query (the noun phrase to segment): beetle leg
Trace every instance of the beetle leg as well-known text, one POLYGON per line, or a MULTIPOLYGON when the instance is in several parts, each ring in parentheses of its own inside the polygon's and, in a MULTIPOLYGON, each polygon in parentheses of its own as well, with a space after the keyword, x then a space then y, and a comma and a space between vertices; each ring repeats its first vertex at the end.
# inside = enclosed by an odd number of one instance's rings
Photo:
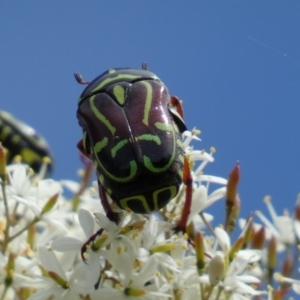
MULTIPOLYGON (((119 214, 114 212, 113 211, 110 206, 107 199, 106 192, 104 188, 98 180, 99 193, 102 205, 106 213, 107 218, 111 221, 117 224, 118 224, 119 220, 119 214)), ((104 230, 105 229, 101 228, 95 233, 85 242, 81 248, 81 257, 84 262, 87 263, 87 260, 84 255, 90 243, 94 242, 96 238, 102 234, 104 230)))
POLYGON ((179 232, 180 231, 185 233, 186 229, 188 218, 190 211, 192 199, 192 190, 193 182, 189 164, 189 160, 185 155, 184 160, 183 181, 186 187, 186 194, 184 206, 182 211, 182 215, 180 220, 175 228, 175 232, 179 232))
POLYGON ((79 84, 82 84, 86 85, 90 83, 91 82, 85 81, 84 82, 82 75, 78 72, 73 74, 75 75, 74 76, 76 80, 79 84))
POLYGON ((101 183, 98 181, 99 193, 101 201, 101 203, 106 213, 107 218, 111 221, 117 224, 120 222, 119 214, 115 212, 114 213, 108 201, 105 190, 101 183))
POLYGON ((84 255, 87 249, 88 245, 92 242, 94 242, 97 237, 98 236, 99 236, 103 233, 104 229, 102 228, 100 229, 95 233, 85 242, 81 248, 81 257, 84 262, 87 263, 87 260, 84 255))
POLYGON ((170 102, 172 106, 174 106, 181 117, 183 119, 184 119, 184 115, 183 110, 181 103, 181 100, 176 96, 171 96, 171 100, 170 102))

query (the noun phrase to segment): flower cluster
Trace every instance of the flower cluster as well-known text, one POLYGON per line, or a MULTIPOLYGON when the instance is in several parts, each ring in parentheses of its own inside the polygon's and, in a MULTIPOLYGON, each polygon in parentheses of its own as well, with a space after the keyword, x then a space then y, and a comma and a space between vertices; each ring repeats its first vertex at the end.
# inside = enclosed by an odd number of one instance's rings
POLYGON ((197 139, 197 130, 184 133, 184 148, 191 168, 192 184, 192 202, 184 233, 176 229, 182 213, 186 198, 186 185, 182 185, 177 196, 161 210, 151 215, 142 215, 119 210, 120 222, 116 224, 107 218, 100 202, 97 184, 88 185, 92 167, 87 163, 80 183, 66 180, 59 182, 32 173, 28 166, 18 163, 5 167, 4 149, 0 146, 0 178, 1 182, 0 205, 0 300, 84 299, 88 300, 123 299, 207 300, 238 299, 283 299, 292 288, 295 293, 300 293, 300 282, 292 278, 295 255, 292 250, 300 238, 300 204, 297 203, 295 216, 278 216, 272 206, 269 197, 266 201, 273 221, 268 220, 261 212, 255 212, 246 219, 238 219, 240 204, 237 188, 239 179, 239 163, 234 167, 227 179, 204 173, 205 165, 213 162, 214 148, 209 152, 196 150, 191 146, 191 142, 197 139), (213 228, 213 217, 205 210, 219 200, 224 201, 224 225, 213 228), (283 264, 281 273, 277 272, 277 259, 281 255, 283 264), (69 199, 64 196, 66 191, 74 196, 69 199), (254 216, 258 218, 259 224, 253 222, 254 216), (241 228, 235 227, 237 220, 241 228))

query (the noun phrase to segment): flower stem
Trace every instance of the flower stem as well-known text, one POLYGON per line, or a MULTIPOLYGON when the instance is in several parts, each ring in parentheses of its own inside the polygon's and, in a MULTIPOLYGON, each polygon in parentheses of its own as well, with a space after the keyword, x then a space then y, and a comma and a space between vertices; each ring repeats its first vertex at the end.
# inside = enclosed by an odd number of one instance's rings
POLYGON ((29 227, 30 227, 36 223, 40 220, 37 216, 36 218, 35 218, 25 226, 25 227, 15 234, 13 236, 9 237, 8 241, 10 242, 14 239, 20 235, 25 231, 29 229, 29 227))
POLYGON ((9 240, 9 236, 10 222, 10 218, 8 205, 6 191, 5 185, 6 185, 4 180, 1 180, 1 186, 3 197, 5 209, 6 219, 6 226, 4 232, 4 240, 3 247, 1 251, 4 254, 6 250, 9 240))

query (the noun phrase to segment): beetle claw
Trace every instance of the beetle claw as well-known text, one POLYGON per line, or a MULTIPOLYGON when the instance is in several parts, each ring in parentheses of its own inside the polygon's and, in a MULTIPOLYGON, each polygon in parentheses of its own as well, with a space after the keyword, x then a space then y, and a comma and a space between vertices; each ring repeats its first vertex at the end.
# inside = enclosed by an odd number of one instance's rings
POLYGON ((81 255, 82 261, 86 264, 87 264, 87 260, 84 254, 85 254, 87 249, 87 245, 89 242, 89 241, 85 243, 84 244, 81 248, 81 255))
POLYGON ((95 233, 85 242, 81 248, 81 257, 83 261, 83 262, 87 264, 87 260, 84 254, 86 253, 90 243, 95 241, 95 239, 103 233, 104 229, 102 228, 101 228, 95 233))

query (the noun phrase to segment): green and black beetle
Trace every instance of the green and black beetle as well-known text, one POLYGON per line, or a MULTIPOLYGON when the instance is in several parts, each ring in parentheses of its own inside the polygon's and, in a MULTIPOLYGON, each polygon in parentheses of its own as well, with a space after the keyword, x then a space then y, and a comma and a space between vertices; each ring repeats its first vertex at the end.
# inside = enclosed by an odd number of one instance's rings
POLYGON ((0 111, 0 141, 7 150, 6 159, 7 163, 11 163, 17 155, 21 156, 23 162, 31 167, 35 172, 39 172, 42 165, 45 157, 51 158, 49 164, 48 162, 46 176, 50 175, 53 167, 52 163, 52 155, 49 147, 47 143, 44 138, 40 135, 31 127, 19 120, 9 113, 4 111, 0 111))
POLYGON ((75 74, 75 78, 79 83, 88 85, 80 96, 78 104, 77 117, 83 132, 83 138, 78 144, 79 149, 92 160, 97 173, 100 197, 108 218, 116 222, 118 221, 117 215, 113 212, 107 200, 106 192, 121 209, 129 209, 136 213, 149 213, 160 209, 176 196, 183 179, 185 156, 181 134, 186 130, 181 105, 178 98, 170 95, 166 86, 156 75, 148 71, 145 65, 140 69, 123 68, 111 69, 105 72, 91 82, 84 81, 79 73, 75 74))

